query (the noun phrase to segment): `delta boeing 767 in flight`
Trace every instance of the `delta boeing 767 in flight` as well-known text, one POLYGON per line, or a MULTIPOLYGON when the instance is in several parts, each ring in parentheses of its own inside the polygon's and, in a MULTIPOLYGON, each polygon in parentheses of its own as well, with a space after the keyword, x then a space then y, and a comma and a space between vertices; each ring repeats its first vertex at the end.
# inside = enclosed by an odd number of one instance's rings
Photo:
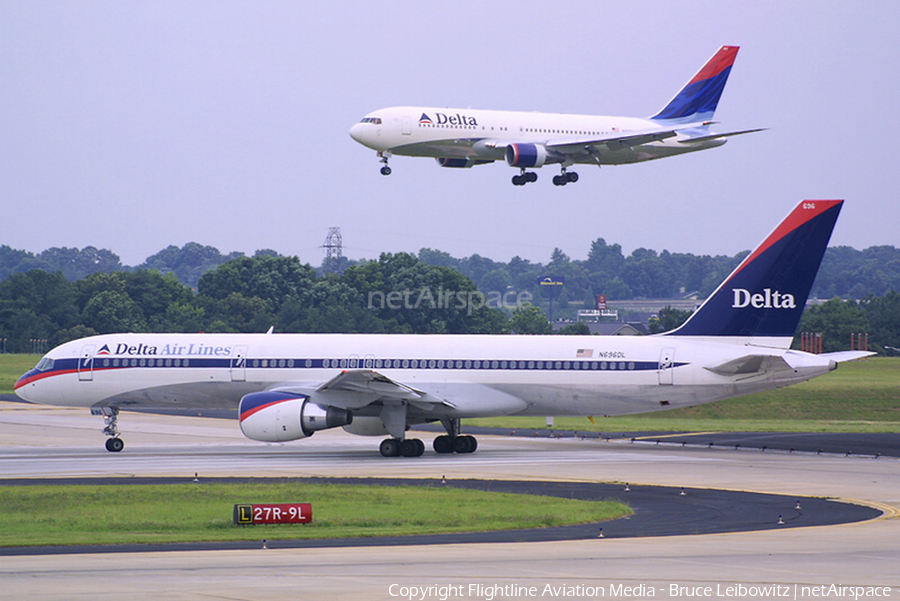
POLYGON ((537 174, 529 169, 559 163, 562 172, 552 180, 558 186, 577 181, 578 174, 567 169, 575 164, 616 165, 640 162, 718 147, 725 143, 727 137, 762 130, 758 129, 720 133, 710 131, 713 116, 739 48, 735 46, 723 46, 664 108, 652 117, 643 118, 423 107, 395 107, 378 110, 367 115, 350 129, 350 136, 361 144, 375 150, 382 163, 381 173, 388 176, 391 172, 388 162, 392 155, 435 158, 441 167, 464 168, 505 160, 509 166, 521 170, 512 179, 513 184, 520 186, 537 180, 537 174))
POLYGON ((304 439, 321 430, 338 427, 357 435, 386 436, 379 448, 383 456, 421 456, 426 447, 420 439, 407 437, 409 427, 430 422, 442 424, 447 432, 432 441, 436 453, 471 453, 477 448, 476 438, 461 433, 461 419, 508 415, 561 416, 623 415, 697 405, 790 385, 830 372, 841 362, 873 354, 856 351, 815 355, 789 348, 843 201, 805 200, 751 253, 681 327, 665 334, 635 337, 583 336, 336 334, 180 334, 140 333, 107 334, 69 342, 50 351, 14 385, 17 394, 27 401, 49 405, 85 407, 106 418, 107 450, 120 452, 124 445, 118 434, 117 418, 120 408, 236 409, 243 434, 252 439, 276 443, 304 439))

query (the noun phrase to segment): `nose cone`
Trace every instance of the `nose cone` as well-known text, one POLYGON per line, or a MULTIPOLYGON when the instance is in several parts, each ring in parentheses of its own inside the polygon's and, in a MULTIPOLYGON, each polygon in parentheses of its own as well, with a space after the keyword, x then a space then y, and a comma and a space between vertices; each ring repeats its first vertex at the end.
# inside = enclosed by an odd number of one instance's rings
POLYGON ((349 133, 352 138, 359 143, 369 148, 376 150, 384 150, 379 143, 381 124, 371 121, 366 121, 370 118, 366 120, 362 121, 352 126, 349 133))
POLYGON ((29 393, 32 387, 30 386, 35 380, 35 376, 39 373, 36 369, 32 369, 19 378, 14 385, 14 390, 17 396, 24 400, 34 402, 32 397, 29 393))
POLYGON ((360 123, 355 123, 350 129, 349 133, 352 138, 359 143, 364 144, 363 135, 364 129, 366 124, 360 123))

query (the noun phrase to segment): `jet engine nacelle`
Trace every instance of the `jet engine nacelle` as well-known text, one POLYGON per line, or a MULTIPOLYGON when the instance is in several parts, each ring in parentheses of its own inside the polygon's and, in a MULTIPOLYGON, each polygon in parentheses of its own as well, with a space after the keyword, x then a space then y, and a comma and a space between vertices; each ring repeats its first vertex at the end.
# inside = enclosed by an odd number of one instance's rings
POLYGON ((470 168, 475 165, 485 164, 494 162, 492 161, 494 160, 466 158, 454 158, 442 157, 435 159, 441 167, 454 168, 470 168))
POLYGON ((533 168, 539 168, 546 162, 548 155, 546 148, 542 145, 527 143, 515 143, 507 146, 506 151, 506 160, 509 165, 513 167, 533 168))
POLYGON ((314 403, 309 396, 279 391, 264 391, 247 394, 241 400, 239 406, 239 416, 242 433, 248 438, 266 442, 282 442, 300 439, 311 436, 316 431, 352 424, 353 418, 351 411, 330 406, 322 407, 314 403))

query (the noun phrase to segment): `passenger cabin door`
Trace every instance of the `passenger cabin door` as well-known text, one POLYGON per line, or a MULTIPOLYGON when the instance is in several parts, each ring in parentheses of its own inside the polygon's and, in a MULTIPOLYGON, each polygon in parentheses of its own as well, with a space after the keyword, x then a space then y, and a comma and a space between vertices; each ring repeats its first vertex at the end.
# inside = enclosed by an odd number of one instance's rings
POLYGON ((231 381, 236 382, 242 382, 246 381, 246 359, 248 347, 245 345, 239 345, 234 347, 232 353, 230 367, 231 381))
POLYGON ((93 381, 94 354, 96 348, 94 344, 83 345, 78 363, 78 381, 93 381))
POLYGON ((403 135, 412 135, 412 121, 411 117, 405 115, 401 117, 401 130, 403 135))
POLYGON ((664 348, 661 352, 659 360, 658 370, 659 384, 662 385, 673 385, 674 381, 674 360, 675 348, 664 348))

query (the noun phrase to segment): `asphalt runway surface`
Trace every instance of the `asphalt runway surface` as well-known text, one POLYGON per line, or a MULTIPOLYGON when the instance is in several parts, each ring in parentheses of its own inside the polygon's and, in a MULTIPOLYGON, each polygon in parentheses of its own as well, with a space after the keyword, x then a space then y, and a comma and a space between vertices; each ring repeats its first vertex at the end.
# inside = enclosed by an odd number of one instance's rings
POLYGON ((460 538, 440 544, 417 543, 309 548, 250 548, 210 550, 103 552, 4 556, 0 562, 0 599, 385 599, 410 598, 413 587, 424 590, 423 599, 440 599, 439 587, 462 586, 450 596, 477 599, 513 598, 600 597, 597 591, 619 598, 776 598, 759 594, 724 595, 728 586, 783 586, 796 598, 822 598, 815 586, 881 587, 882 599, 900 599, 900 518, 900 461, 888 455, 848 455, 838 449, 823 454, 703 445, 684 445, 597 438, 543 438, 481 435, 479 449, 473 455, 385 459, 377 453, 378 438, 352 437, 339 430, 320 432, 310 439, 278 446, 244 440, 233 421, 130 413, 119 416, 126 448, 116 455, 103 450, 102 421, 83 410, 34 407, 0 402, 0 480, 65 478, 134 481, 158 479, 277 478, 356 478, 416 480, 433 485, 484 485, 591 495, 620 492, 637 511, 619 533, 613 523, 603 524, 605 537, 599 539, 592 524, 584 532, 557 540, 469 542, 460 538), (800 524, 847 505, 881 517, 835 525, 800 524), (759 516, 739 516, 739 520, 759 523, 761 529, 726 532, 719 524, 743 513, 742 496, 759 516), (786 523, 777 525, 777 510, 786 523), (803 509, 792 513, 798 499, 803 509))

